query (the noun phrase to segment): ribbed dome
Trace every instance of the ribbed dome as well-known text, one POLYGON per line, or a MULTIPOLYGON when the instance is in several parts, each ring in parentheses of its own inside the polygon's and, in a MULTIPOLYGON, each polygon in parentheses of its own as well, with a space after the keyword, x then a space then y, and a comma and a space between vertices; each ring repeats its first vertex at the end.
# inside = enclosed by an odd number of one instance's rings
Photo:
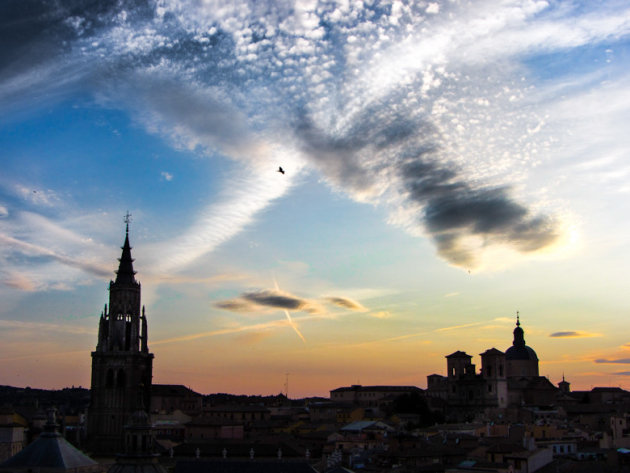
POLYGON ((523 346, 513 346, 507 349, 506 353, 505 351, 506 360, 538 360, 537 356, 535 352, 531 347, 525 345, 523 346))

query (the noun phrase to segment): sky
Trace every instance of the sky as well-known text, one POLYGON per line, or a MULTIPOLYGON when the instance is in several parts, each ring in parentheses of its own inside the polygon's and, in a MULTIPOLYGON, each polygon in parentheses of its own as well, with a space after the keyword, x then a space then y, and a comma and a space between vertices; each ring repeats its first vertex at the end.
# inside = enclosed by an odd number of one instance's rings
POLYGON ((526 0, 364 1, 68 0, 7 0, 0 3, 0 384, 46 388, 88 386, 98 324, 125 236, 124 214, 131 213, 129 236, 149 325, 149 349, 155 354, 153 383, 186 385, 201 393, 328 395, 330 390, 352 384, 425 386, 427 374, 446 374, 446 355, 462 349, 480 366, 479 353, 493 347, 505 351, 511 344, 518 310, 527 344, 538 353, 541 374, 555 384, 564 376, 574 389, 616 385, 630 390, 630 334, 626 329, 630 308, 627 271, 630 266, 630 5, 625 1, 530 1, 526 0))

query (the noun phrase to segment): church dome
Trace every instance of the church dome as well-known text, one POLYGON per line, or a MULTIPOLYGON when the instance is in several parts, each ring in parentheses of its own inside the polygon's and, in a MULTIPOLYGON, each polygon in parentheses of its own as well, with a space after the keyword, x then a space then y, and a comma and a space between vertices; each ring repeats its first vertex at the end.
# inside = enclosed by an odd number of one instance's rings
POLYGON ((524 332, 520 325, 520 321, 517 314, 517 320, 516 327, 514 330, 514 337, 513 346, 507 349, 505 353, 506 360, 526 360, 539 361, 535 351, 530 347, 526 345, 524 338, 524 332))
POLYGON ((530 347, 525 345, 521 347, 513 346, 511 347, 505 352, 506 360, 538 360, 537 356, 534 350, 530 347))

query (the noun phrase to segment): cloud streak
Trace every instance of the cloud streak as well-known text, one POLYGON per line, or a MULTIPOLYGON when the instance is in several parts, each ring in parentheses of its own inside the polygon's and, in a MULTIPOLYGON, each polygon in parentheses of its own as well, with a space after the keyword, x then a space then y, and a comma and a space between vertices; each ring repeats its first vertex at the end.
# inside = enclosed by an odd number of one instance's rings
POLYGON ((598 364, 630 364, 630 358, 623 358, 619 359, 595 359, 594 362, 598 364))
POLYGON ((218 308, 240 312, 254 311, 258 311, 269 308, 283 310, 301 311, 313 314, 318 314, 323 313, 323 309, 316 303, 307 299, 301 298, 277 289, 266 289, 264 290, 245 292, 239 297, 234 299, 219 301, 214 305, 218 308))
POLYGON ((0 327, 7 331, 14 330, 23 330, 32 333, 44 333, 52 331, 62 333, 68 333, 78 335, 95 335, 97 330, 85 328, 79 326, 67 324, 57 324, 37 322, 29 322, 14 320, 0 320, 0 327))
POLYGON ((324 299, 330 303, 336 306, 353 311, 366 312, 368 309, 358 302, 348 298, 344 297, 328 297, 324 299))
POLYGON ((554 338, 583 338, 598 337, 602 334, 593 333, 582 331, 563 331, 561 332, 555 332, 550 334, 549 337, 554 338))
POLYGON ((58 254, 51 250, 37 245, 22 241, 16 239, 6 235, 0 234, 0 241, 9 247, 22 253, 27 256, 35 257, 42 256, 52 259, 67 266, 80 269, 84 271, 99 277, 108 277, 111 273, 111 269, 102 266, 98 264, 91 263, 64 255, 58 254))

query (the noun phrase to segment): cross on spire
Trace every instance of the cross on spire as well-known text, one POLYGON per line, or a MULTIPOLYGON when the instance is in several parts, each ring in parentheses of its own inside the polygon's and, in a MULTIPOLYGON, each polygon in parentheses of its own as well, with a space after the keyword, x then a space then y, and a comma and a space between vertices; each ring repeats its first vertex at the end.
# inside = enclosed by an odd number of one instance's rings
POLYGON ((126 232, 128 235, 129 227, 129 223, 131 222, 131 218, 132 214, 128 211, 127 211, 124 217, 124 221, 126 224, 126 232))
POLYGON ((517 317, 517 321, 516 325, 519 326, 520 326, 520 324, 519 311, 516 312, 517 317))

